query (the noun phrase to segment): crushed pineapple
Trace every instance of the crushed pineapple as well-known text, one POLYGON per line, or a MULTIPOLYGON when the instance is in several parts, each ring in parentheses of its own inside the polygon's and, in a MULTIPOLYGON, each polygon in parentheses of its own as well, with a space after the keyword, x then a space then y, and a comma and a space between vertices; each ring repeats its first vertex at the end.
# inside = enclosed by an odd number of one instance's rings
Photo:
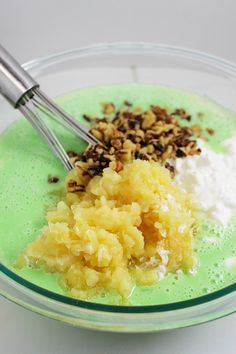
MULTIPOLYGON (((67 193, 65 201, 59 202, 55 209, 47 213, 48 225, 43 228, 42 233, 36 240, 29 245, 19 259, 18 263, 22 266, 29 264, 33 266, 45 266, 48 271, 61 273, 61 284, 75 297, 86 299, 105 291, 118 293, 124 298, 128 297, 135 284, 149 285, 154 283, 163 277, 166 272, 174 272, 180 268, 185 269, 191 268, 194 262, 193 251, 193 237, 196 230, 196 206, 190 196, 175 186, 168 170, 156 162, 135 160, 124 166, 123 170, 118 173, 109 168, 104 169, 102 176, 96 176, 88 182, 85 192, 73 193, 67 193)), ((76 175, 75 170, 70 173, 69 178, 76 175)))

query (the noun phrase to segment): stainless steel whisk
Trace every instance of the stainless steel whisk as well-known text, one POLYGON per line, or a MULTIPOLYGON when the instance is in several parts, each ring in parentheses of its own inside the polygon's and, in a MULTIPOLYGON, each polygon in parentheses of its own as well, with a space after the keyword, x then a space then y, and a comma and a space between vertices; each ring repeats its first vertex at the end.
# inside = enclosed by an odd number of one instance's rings
POLYGON ((44 120, 44 116, 47 116, 59 122, 74 131, 77 135, 90 144, 96 144, 100 142, 81 124, 80 124, 72 117, 65 112, 48 97, 42 92, 39 85, 0 44, 0 93, 9 101, 12 106, 20 111, 28 120, 46 142, 51 150, 57 157, 68 171, 72 169, 73 167, 68 156, 63 147, 51 129, 47 125, 44 120))

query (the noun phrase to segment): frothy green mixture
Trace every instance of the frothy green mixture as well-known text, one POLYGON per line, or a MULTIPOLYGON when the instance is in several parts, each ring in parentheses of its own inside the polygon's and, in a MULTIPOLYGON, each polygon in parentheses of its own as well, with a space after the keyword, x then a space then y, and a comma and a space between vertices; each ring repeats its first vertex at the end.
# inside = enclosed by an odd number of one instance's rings
MULTIPOLYGON (((13 265, 17 257, 27 244, 35 238, 46 223, 45 214, 48 207, 60 199, 64 179, 66 173, 63 167, 50 152, 45 144, 25 119, 20 119, 7 130, 0 138, 0 259, 2 263, 24 278, 42 287, 58 293, 63 294, 63 290, 59 287, 57 275, 48 273, 43 270, 30 269, 16 270, 13 265), (61 179, 56 185, 47 183, 48 175, 57 176, 61 179)), ((86 125, 82 117, 84 113, 93 116, 101 116, 101 102, 113 102, 119 108, 125 99, 144 109, 148 108, 150 104, 158 105, 166 108, 171 112, 178 108, 185 108, 188 113, 192 115, 191 124, 200 124, 214 129, 215 133, 211 138, 209 144, 211 148, 217 151, 222 151, 222 142, 236 131, 236 116, 227 110, 206 98, 171 88, 138 84, 127 84, 89 88, 70 93, 57 99, 58 103, 68 112, 86 125)), ((236 219, 233 218, 227 228, 223 229, 211 223, 206 222, 196 240, 196 253, 198 261, 198 268, 196 274, 170 274, 157 284, 152 286, 136 286, 130 298, 131 305, 139 305, 161 304, 178 301, 200 296, 232 284, 236 281, 236 269, 225 265, 225 260, 236 256, 236 219)), ((67 150, 84 150, 85 144, 57 124, 53 129, 67 150)), ((105 303, 114 302, 116 298, 106 293, 103 297, 93 300, 105 303)))

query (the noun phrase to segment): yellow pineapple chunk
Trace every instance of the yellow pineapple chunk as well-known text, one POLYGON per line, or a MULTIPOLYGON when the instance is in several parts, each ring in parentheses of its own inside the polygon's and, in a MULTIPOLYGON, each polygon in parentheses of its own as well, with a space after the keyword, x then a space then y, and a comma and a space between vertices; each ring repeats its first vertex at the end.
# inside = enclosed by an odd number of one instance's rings
MULTIPOLYGON (((47 217, 48 225, 44 227, 41 234, 34 242, 29 245, 19 259, 20 266, 27 264, 34 266, 45 266, 47 270, 61 274, 61 284, 69 290, 73 296, 86 299, 96 295, 101 291, 114 291, 126 299, 136 284, 147 285, 152 284, 161 279, 167 272, 174 272, 181 268, 190 268, 194 265, 193 248, 193 239, 197 224, 196 217, 196 206, 191 197, 175 185, 168 170, 156 162, 136 160, 124 165, 123 170, 117 173, 109 167, 105 169, 102 176, 97 176, 88 181, 84 192, 68 193, 64 201, 60 201, 55 209, 48 212, 47 217)), ((76 178, 76 169, 68 175, 67 180, 76 178)))

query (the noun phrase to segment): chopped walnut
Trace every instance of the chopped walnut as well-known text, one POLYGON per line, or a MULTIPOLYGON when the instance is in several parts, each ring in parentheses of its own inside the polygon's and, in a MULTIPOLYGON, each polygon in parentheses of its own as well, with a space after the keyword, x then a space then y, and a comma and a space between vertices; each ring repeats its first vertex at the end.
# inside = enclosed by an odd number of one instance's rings
POLYGON ((59 181, 59 177, 55 176, 49 176, 48 179, 48 183, 50 184, 57 183, 59 181))
POLYGON ((201 126, 199 124, 195 124, 191 126, 191 128, 194 134, 197 134, 195 135, 200 136, 203 130, 201 126))
POLYGON ((93 135, 101 141, 101 145, 89 145, 85 151, 81 154, 70 151, 69 155, 77 170, 77 178, 74 185, 70 180, 67 185, 69 191, 80 192, 84 190, 84 185, 86 185, 91 178, 97 175, 101 175, 104 168, 109 167, 118 172, 123 169, 123 164, 134 159, 138 159, 158 161, 169 169, 173 177, 174 173, 174 168, 169 161, 173 161, 177 158, 183 158, 187 156, 198 155, 201 151, 193 137, 194 135, 199 135, 202 130, 201 126, 197 125, 190 127, 180 125, 178 117, 185 120, 190 121, 191 117, 184 109, 178 109, 170 115, 165 108, 157 106, 152 106, 144 112, 138 107, 133 108, 132 103, 125 101, 120 111, 115 111, 115 106, 111 103, 103 105, 104 109, 104 114, 109 114, 113 113, 113 119, 103 118, 95 118, 92 122, 92 127, 90 131, 93 135))
POLYGON ((85 186, 81 184, 77 184, 77 182, 73 180, 69 180, 67 183, 67 188, 68 192, 81 192, 85 191, 85 186))
POLYGON ((104 103, 102 104, 103 108, 103 113, 107 115, 109 115, 115 112, 115 105, 112 103, 104 103))
POLYGON ((214 135, 215 132, 214 131, 212 128, 206 128, 207 133, 210 135, 214 135))
POLYGON ((177 116, 178 116, 182 119, 186 120, 187 121, 191 121, 192 117, 187 113, 186 112, 184 109, 180 108, 181 109, 177 109, 171 114, 177 116))

